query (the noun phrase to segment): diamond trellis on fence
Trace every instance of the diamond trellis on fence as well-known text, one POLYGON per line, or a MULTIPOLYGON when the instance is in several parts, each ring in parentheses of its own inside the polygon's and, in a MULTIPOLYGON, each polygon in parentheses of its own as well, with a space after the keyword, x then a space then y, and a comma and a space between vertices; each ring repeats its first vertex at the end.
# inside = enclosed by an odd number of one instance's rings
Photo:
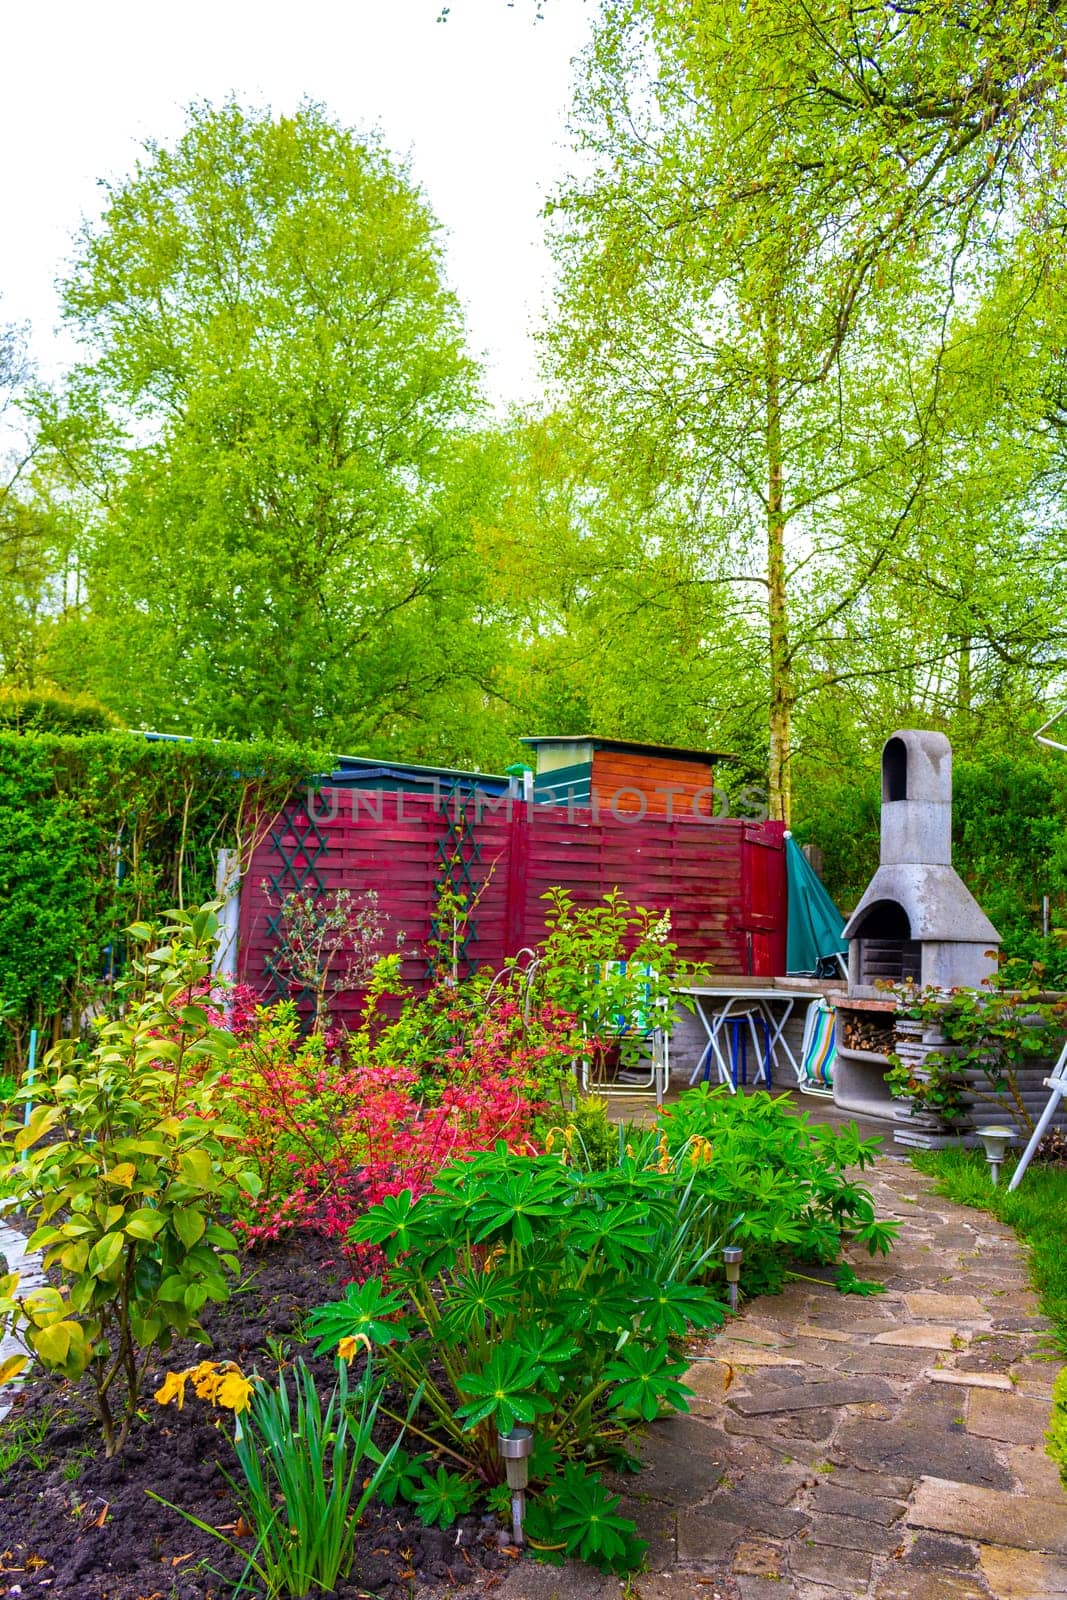
MULTIPOLYGON (((436 841, 436 854, 440 869, 438 892, 449 890, 469 907, 473 906, 480 884, 476 885, 473 870, 481 864, 482 849, 470 811, 476 809, 476 802, 468 795, 457 789, 442 799, 442 809, 446 824, 445 831, 436 841)), ((455 943, 456 964, 462 963, 467 977, 476 969, 478 961, 469 948, 478 938, 476 921, 473 914, 465 919, 455 943)), ((430 919, 430 941, 438 945, 452 938, 452 930, 435 908, 430 919)), ((431 955, 427 965, 427 976, 433 976, 435 964, 431 955)))
POLYGON ((329 853, 329 841, 316 822, 309 802, 292 801, 280 811, 270 828, 269 841, 277 854, 277 863, 268 873, 264 883, 271 909, 267 916, 267 928, 275 947, 264 963, 264 972, 280 999, 295 998, 299 1002, 313 999, 312 990, 305 988, 294 996, 289 978, 276 966, 275 954, 282 941, 281 908, 288 894, 300 892, 311 887, 320 895, 326 894, 326 885, 318 869, 318 862, 329 853), (287 838, 296 842, 287 847, 287 838))

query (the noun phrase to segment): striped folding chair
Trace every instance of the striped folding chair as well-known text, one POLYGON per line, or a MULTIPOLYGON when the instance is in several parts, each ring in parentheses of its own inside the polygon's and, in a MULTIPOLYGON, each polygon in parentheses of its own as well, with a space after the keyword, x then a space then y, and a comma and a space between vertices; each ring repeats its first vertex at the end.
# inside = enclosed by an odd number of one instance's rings
POLYGON ((797 1084, 799 1092, 832 1098, 833 1090, 832 1083, 836 1049, 835 1027, 836 1017, 834 1008, 824 999, 816 999, 809 1005, 806 1017, 797 1084))

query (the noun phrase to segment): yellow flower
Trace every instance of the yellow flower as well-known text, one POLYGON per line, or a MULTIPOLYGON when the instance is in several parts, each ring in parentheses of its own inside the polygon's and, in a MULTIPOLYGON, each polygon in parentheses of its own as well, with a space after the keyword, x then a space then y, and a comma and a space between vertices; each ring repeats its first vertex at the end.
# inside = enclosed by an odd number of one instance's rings
POLYGON ((177 1407, 181 1411, 184 1401, 186 1384, 189 1376, 188 1372, 167 1372, 163 1385, 154 1393, 154 1399, 161 1405, 169 1404, 172 1400, 177 1400, 177 1407))
POLYGON ((628 1158, 633 1159, 635 1155, 633 1144, 628 1142, 625 1146, 625 1152, 628 1158))
POLYGON ((221 1371, 214 1362, 204 1361, 189 1372, 188 1376, 193 1383, 196 1394, 200 1398, 215 1402, 216 1394, 221 1378, 221 1371))
POLYGON ((358 1349, 362 1346, 369 1352, 371 1351, 371 1342, 366 1334, 360 1333, 352 1336, 346 1336, 339 1341, 337 1352, 338 1358, 350 1363, 354 1358, 358 1349))
POLYGON ((555 1130, 551 1130, 546 1137, 545 1144, 545 1149, 546 1153, 551 1153, 555 1142, 555 1130))
POLYGON ((242 1374, 237 1367, 233 1367, 223 1375, 218 1385, 214 1399, 219 1405, 236 1413, 242 1412, 250 1407, 253 1388, 253 1381, 242 1374))

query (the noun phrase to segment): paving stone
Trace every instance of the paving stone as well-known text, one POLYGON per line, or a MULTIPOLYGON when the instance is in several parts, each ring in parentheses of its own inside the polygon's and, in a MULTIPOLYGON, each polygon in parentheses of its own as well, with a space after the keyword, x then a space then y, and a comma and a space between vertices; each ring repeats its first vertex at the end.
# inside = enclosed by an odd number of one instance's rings
POLYGON ((741 1491, 750 1499, 784 1507, 811 1481, 806 1469, 800 1466, 783 1469, 751 1469, 747 1466, 733 1473, 723 1482, 722 1491, 730 1489, 741 1491))
POLYGON ((904 1512, 905 1503, 902 1499, 885 1497, 861 1492, 838 1484, 836 1473, 818 1484, 813 1495, 812 1504, 815 1512, 860 1518, 887 1526, 898 1520, 904 1512))
MULTIPOLYGON (((644 1466, 640 1482, 641 1492, 655 1499, 678 1505, 695 1504, 702 1500, 718 1485, 733 1459, 734 1452, 725 1435, 696 1418, 682 1414, 655 1423, 646 1434, 641 1453, 644 1466)), ((632 1480, 625 1480, 626 1491, 632 1489, 632 1480)))
POLYGON ((874 1554, 889 1554, 901 1544, 901 1534, 881 1524, 850 1516, 816 1514, 811 1519, 810 1540, 815 1543, 847 1549, 864 1551, 874 1554))
POLYGON ((905 1564, 935 1570, 972 1571, 978 1566, 977 1547, 970 1543, 941 1534, 918 1533, 904 1557, 905 1564))
MULTIPOLYGON (((739 1575, 737 1582, 741 1600, 793 1600, 797 1593, 792 1584, 784 1581, 745 1575, 739 1575)), ((708 1600, 706 1589, 701 1600, 708 1600)), ((641 1584, 643 1596, 645 1592, 644 1579, 641 1584)))
POLYGON ((942 1408, 929 1404, 930 1416, 924 1421, 912 1419, 875 1423, 860 1420, 845 1422, 834 1440, 832 1459, 846 1465, 916 1478, 925 1475, 938 1475, 950 1461, 952 1471, 960 1482, 990 1487, 1008 1489, 1013 1479, 999 1460, 990 1442, 967 1435, 962 1426, 946 1425, 942 1408))
POLYGON ((844 1374, 867 1374, 891 1377, 917 1377, 929 1360, 929 1351, 901 1346, 877 1345, 872 1344, 865 1347, 857 1347, 848 1351, 841 1360, 839 1370, 844 1374))
POLYGON ((715 1360, 701 1359, 691 1367, 683 1380, 696 1389, 693 1374, 699 1369, 718 1371, 720 1382, 724 1372, 723 1363, 736 1368, 792 1367, 801 1368, 803 1363, 780 1347, 745 1346, 734 1344, 715 1346, 715 1360))
POLYGON ((977 1388, 969 1394, 966 1416, 967 1429, 970 1434, 1016 1444, 1030 1444, 1041 1440, 1048 1424, 1049 1408, 1047 1402, 1019 1395, 1015 1392, 1001 1393, 977 1388))
POLYGON ((1051 1399, 1053 1385, 1059 1369, 1060 1361, 1043 1361, 1035 1359, 1026 1359, 1013 1364, 1009 1372, 1017 1390, 1020 1394, 1051 1399))
POLYGON ((873 1340, 874 1344, 942 1350, 949 1350, 957 1347, 958 1341, 964 1338, 970 1338, 970 1334, 961 1332, 950 1325, 926 1324, 913 1324, 899 1327, 877 1335, 873 1340))
POLYGON ((997 1600, 1064 1600, 1067 1595, 1067 1565, 1054 1557, 999 1546, 983 1545, 980 1549, 981 1570, 997 1600))
POLYGON ((695 1509, 685 1509, 679 1512, 677 1523, 677 1561, 684 1565, 719 1566, 732 1560, 734 1550, 745 1537, 746 1529, 744 1523, 730 1522, 707 1507, 695 1509))
POLYGON ((896 1566, 880 1579, 875 1590, 876 1600, 990 1600, 990 1591, 982 1577, 944 1572, 909 1570, 896 1566))
POLYGON ((1002 1374, 960 1371, 956 1368, 931 1368, 923 1375, 929 1382, 959 1387, 976 1388, 1005 1391, 1011 1391, 1013 1387, 1010 1378, 1002 1374))
POLYGON ((1053 1554, 1067 1554, 1067 1522, 1062 1503, 1040 1499, 1035 1496, 1012 1494, 936 1477, 924 1477, 920 1481, 906 1519, 910 1525, 954 1533, 962 1537, 1019 1549, 1041 1551, 1053 1554))
POLYGON ((866 1587, 870 1582, 872 1567, 872 1556, 863 1551, 814 1544, 792 1547, 789 1552, 790 1569, 795 1576, 835 1587, 853 1595, 860 1586, 866 1587))
POLYGON ((1066 1493, 1061 1483, 1057 1466, 1048 1455, 1041 1443, 1010 1447, 1005 1453, 1010 1468, 1024 1492, 1049 1500, 1055 1501, 1066 1493))
POLYGON ((953 1295, 931 1290, 920 1290, 905 1295, 904 1299, 910 1316, 918 1322, 954 1322, 962 1323, 987 1321, 992 1313, 976 1297, 953 1295))
POLYGON ((778 1461, 789 1463, 801 1462, 813 1467, 823 1459, 827 1441, 833 1431, 833 1413, 807 1413, 800 1416, 809 1423, 827 1417, 826 1430, 819 1438, 811 1439, 785 1433, 779 1425, 785 1418, 747 1418, 729 1413, 724 1420, 725 1430, 736 1450, 747 1455, 753 1443, 758 1442, 774 1454, 778 1461))
POLYGON ((716 1492, 705 1509, 724 1520, 772 1538, 787 1539, 808 1528, 811 1519, 806 1513, 771 1503, 761 1503, 757 1493, 752 1493, 746 1488, 716 1492))
POLYGON ((738 1547, 734 1558, 732 1570, 735 1574, 772 1579, 780 1579, 784 1565, 780 1548, 776 1545, 744 1540, 738 1547))
POLYGON ((845 1331, 829 1327, 822 1327, 812 1324, 802 1324, 796 1329, 797 1336, 834 1343, 839 1342, 850 1343, 859 1338, 865 1337, 851 1330, 845 1331))
POLYGON ((851 1489, 868 1496, 892 1499, 904 1499, 909 1495, 914 1483, 914 1478, 897 1476, 840 1465, 835 1465, 832 1473, 826 1475, 823 1481, 837 1489, 851 1489))
POLYGON ((740 1395, 730 1401, 734 1409, 747 1416, 757 1416, 783 1412, 834 1408, 851 1404, 894 1399, 894 1393, 887 1383, 875 1379, 843 1380, 807 1384, 801 1387, 758 1392, 750 1396, 740 1395))

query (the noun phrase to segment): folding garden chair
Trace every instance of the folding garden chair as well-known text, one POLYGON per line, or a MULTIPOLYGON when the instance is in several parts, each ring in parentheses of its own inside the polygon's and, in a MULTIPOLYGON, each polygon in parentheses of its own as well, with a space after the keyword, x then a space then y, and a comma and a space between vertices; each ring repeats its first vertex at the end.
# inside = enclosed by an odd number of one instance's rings
POLYGON ((833 1097, 832 1081, 836 1050, 836 1016, 834 1008, 824 999, 817 999, 810 1004, 806 1015, 800 1061, 797 1072, 797 1086, 800 1092, 825 1097, 833 1097))
POLYGON ((669 1038, 661 1023, 667 1006, 666 999, 651 1000, 651 982, 656 975, 647 964, 638 968, 636 983, 626 961, 613 961, 604 965, 602 982, 604 1004, 596 1008, 592 1023, 584 1026, 588 1046, 581 1058, 580 1080, 583 1092, 616 1093, 635 1096, 654 1095, 657 1105, 661 1105, 669 1080, 669 1038), (619 991, 625 984, 627 1008, 618 1007, 619 991), (604 1058, 620 1052, 623 1059, 611 1064, 604 1058))

